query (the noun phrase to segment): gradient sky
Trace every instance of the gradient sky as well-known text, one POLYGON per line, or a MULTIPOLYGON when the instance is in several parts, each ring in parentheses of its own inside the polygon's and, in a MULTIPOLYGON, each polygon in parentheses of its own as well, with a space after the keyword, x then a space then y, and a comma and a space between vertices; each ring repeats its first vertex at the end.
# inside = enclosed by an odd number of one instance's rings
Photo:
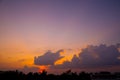
POLYGON ((29 67, 36 67, 34 63, 34 57, 37 56, 43 55, 46 51, 50 50, 54 52, 58 50, 63 49, 64 51, 63 55, 67 57, 65 58, 66 60, 69 55, 68 60, 74 54, 76 54, 80 52, 81 48, 85 48, 88 45, 98 45, 103 44, 110 45, 115 44, 120 42, 120 0, 0 0, 0 70, 3 70, 16 69, 24 67, 24 68, 29 67))

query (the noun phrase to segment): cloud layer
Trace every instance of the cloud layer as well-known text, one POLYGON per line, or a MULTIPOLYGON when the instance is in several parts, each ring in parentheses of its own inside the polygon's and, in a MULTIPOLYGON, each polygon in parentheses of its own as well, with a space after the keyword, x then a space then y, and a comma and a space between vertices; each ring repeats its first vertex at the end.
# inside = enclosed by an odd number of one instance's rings
POLYGON ((52 66, 51 69, 52 67, 57 68, 87 68, 100 67, 111 66, 120 65, 120 61, 119 56, 120 58, 120 52, 118 50, 118 45, 114 45, 108 46, 102 44, 98 46, 95 46, 91 45, 86 48, 82 49, 81 53, 80 51, 78 58, 75 54, 73 57, 71 61, 70 63, 70 61, 66 61, 61 65, 52 66))
POLYGON ((40 56, 34 58, 34 64, 39 65, 54 65, 55 62, 60 59, 64 57, 60 56, 60 52, 64 51, 62 50, 57 51, 56 53, 54 53, 50 51, 46 52, 44 55, 40 56))
POLYGON ((83 68, 93 68, 100 67, 115 66, 120 65, 120 53, 118 49, 120 47, 119 44, 113 45, 108 46, 104 44, 102 44, 98 46, 89 45, 87 48, 82 49, 82 50, 79 54, 78 56, 74 55, 71 61, 66 61, 62 64, 56 65, 54 65, 54 62, 62 58, 61 56, 60 58, 60 53, 62 50, 59 51, 55 53, 53 53, 49 51, 47 52, 43 55, 42 56, 38 56, 36 59, 36 56, 34 61, 36 65, 51 65, 50 68, 56 68, 61 69, 59 68, 66 69, 64 68, 68 69, 69 68, 74 69, 78 68, 76 69, 83 68))
POLYGON ((83 49, 79 56, 81 59, 81 63, 82 61, 81 66, 86 67, 95 67, 98 66, 96 67, 101 66, 109 66, 116 65, 120 65, 120 60, 117 58, 120 56, 120 52, 118 50, 116 45, 107 46, 105 45, 101 45, 97 46, 89 46, 85 49, 83 49))
POLYGON ((23 68, 19 69, 21 71, 25 73, 34 72, 38 72, 39 71, 39 67, 35 67, 33 66, 29 67, 25 65, 23 68))

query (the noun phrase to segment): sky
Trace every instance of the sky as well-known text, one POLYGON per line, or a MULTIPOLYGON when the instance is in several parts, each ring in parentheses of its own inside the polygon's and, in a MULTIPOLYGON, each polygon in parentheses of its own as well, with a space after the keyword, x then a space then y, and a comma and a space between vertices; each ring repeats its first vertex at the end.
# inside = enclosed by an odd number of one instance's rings
POLYGON ((93 71, 102 70, 106 70, 106 69, 114 71, 120 71, 119 67, 120 65, 120 45, 119 47, 120 39, 120 0, 0 0, 0 70, 15 70, 17 69, 25 72, 32 71, 32 72, 39 71, 45 69, 50 72, 57 73, 63 70, 63 71, 68 69, 77 70, 93 71))

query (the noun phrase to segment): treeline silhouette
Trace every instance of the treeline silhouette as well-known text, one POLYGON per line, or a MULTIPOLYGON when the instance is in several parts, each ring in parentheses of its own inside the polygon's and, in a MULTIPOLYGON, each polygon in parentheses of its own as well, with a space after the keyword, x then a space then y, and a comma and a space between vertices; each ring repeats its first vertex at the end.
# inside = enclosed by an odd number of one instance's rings
POLYGON ((101 79, 116 80, 120 80, 120 73, 115 73, 113 74, 109 72, 104 72, 94 73, 90 73, 84 72, 84 71, 79 73, 73 72, 70 70, 67 71, 62 73, 63 74, 58 75, 52 74, 47 74, 47 70, 46 72, 44 69, 42 73, 37 73, 29 72, 28 74, 24 74, 24 73, 17 70, 15 71, 0 71, 0 80, 94 80, 101 79))

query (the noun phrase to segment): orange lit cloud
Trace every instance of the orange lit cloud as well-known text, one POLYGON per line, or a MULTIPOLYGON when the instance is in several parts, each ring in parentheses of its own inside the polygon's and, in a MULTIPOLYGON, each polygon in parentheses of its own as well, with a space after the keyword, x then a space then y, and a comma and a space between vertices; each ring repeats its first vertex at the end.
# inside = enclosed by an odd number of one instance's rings
POLYGON ((73 56, 71 61, 65 61, 61 64, 51 66, 51 68, 67 68, 65 69, 70 68, 74 69, 79 68, 79 69, 82 68, 92 68, 96 67, 100 68, 98 67, 103 67, 104 65, 104 67, 108 66, 106 67, 115 66, 119 66, 120 64, 120 59, 119 61, 120 53, 118 50, 118 47, 116 45, 112 45, 108 46, 104 44, 100 44, 102 45, 96 46, 91 45, 86 48, 82 49, 82 50, 77 57, 75 54, 74 57, 73 56))
POLYGON ((64 56, 62 59, 57 60, 54 64, 57 65, 63 64, 65 61, 71 61, 74 55, 77 55, 77 57, 79 52, 80 54, 81 50, 82 49, 64 49, 62 53, 61 51, 61 55, 64 56))

